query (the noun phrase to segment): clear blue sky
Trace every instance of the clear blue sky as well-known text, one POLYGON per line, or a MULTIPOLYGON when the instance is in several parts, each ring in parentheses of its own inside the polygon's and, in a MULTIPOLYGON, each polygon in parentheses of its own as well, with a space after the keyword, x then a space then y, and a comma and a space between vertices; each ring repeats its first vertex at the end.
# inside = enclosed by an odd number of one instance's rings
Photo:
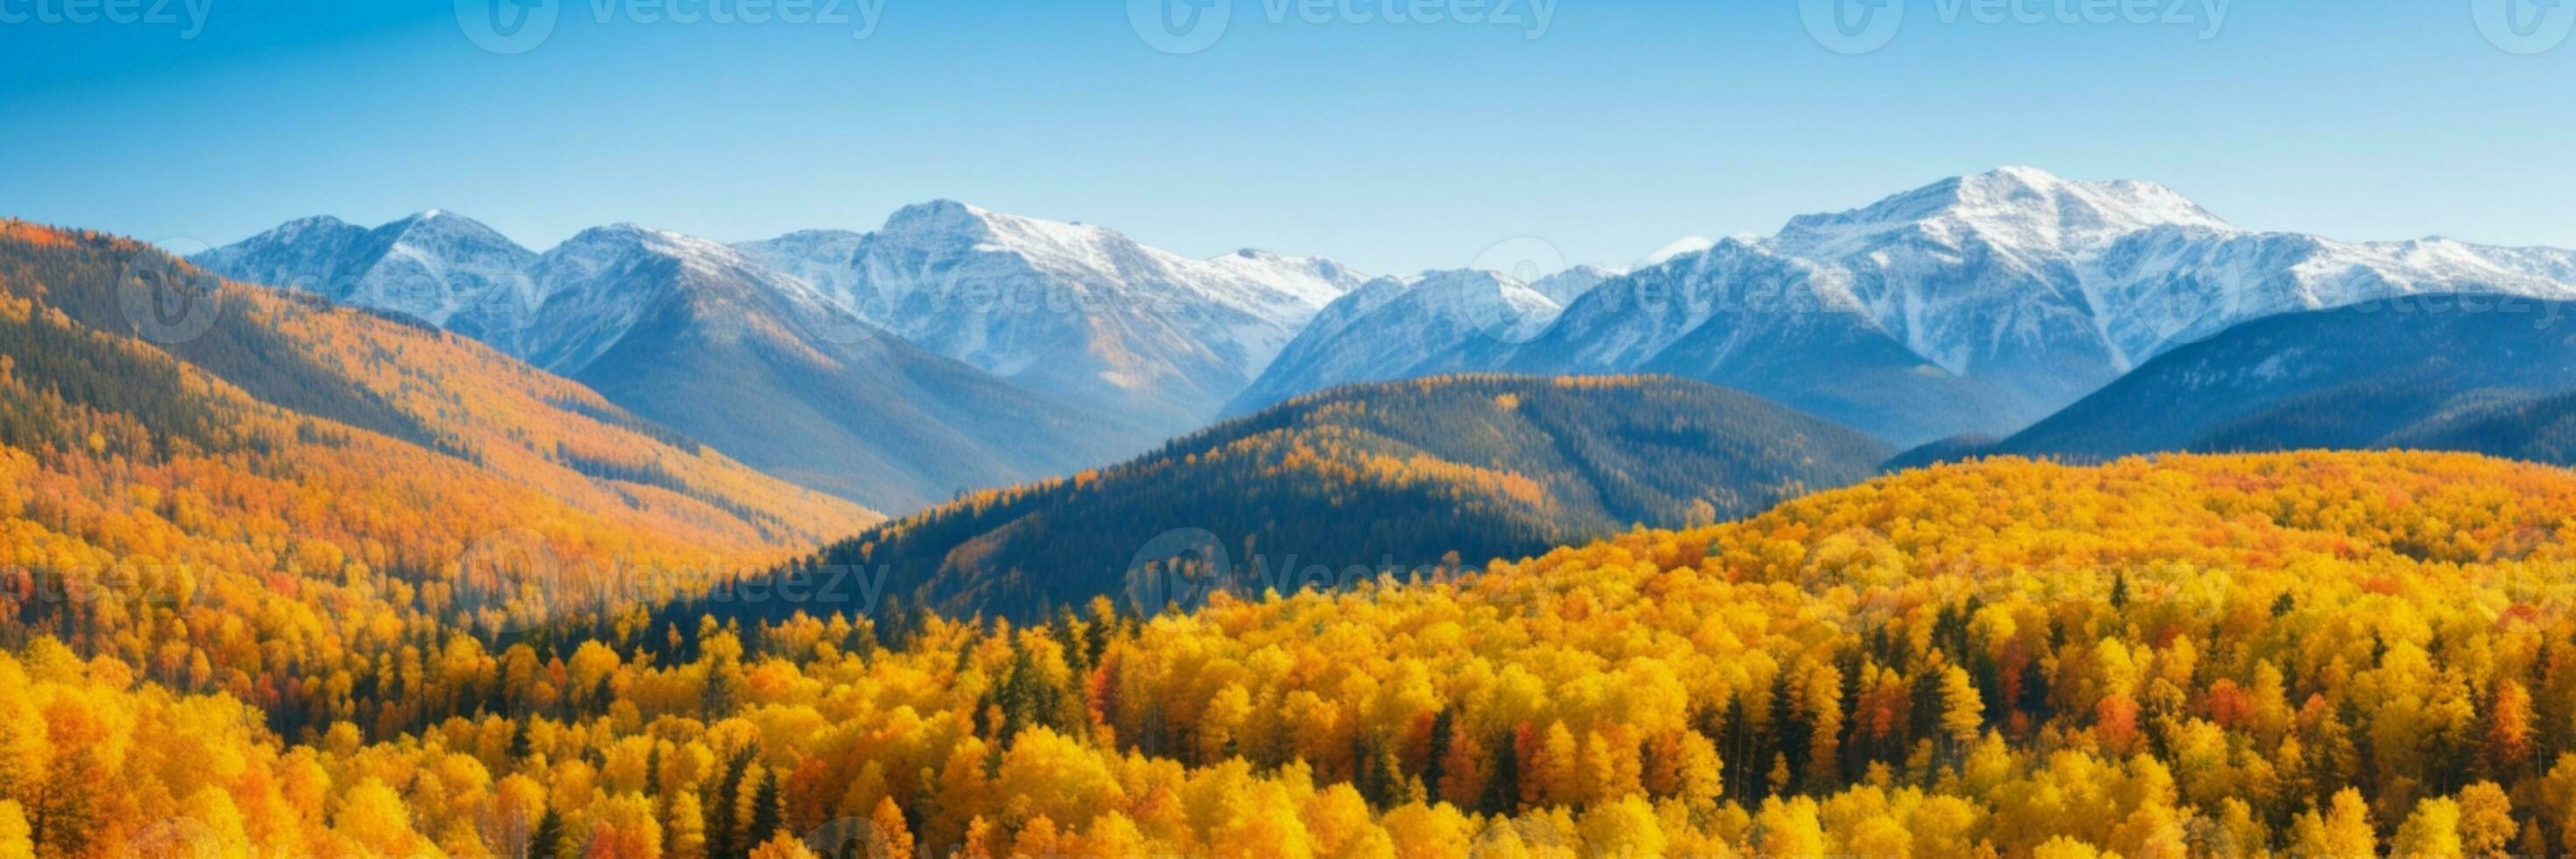
MULTIPOLYGON (((527 53, 494 55, 465 37, 456 3, 213 0, 194 39, 183 0, 168 0, 173 24, 52 23, 73 0, 0 0, 0 56, 0 213, 122 232, 149 240, 232 241, 290 218, 323 212, 370 224, 434 206, 472 215, 539 249, 585 226, 626 220, 734 241, 819 225, 870 229, 901 204, 947 196, 1010 212, 1112 225, 1143 241, 1202 256, 1246 246, 1336 256, 1372 272, 1463 266, 1495 242, 1536 235, 1577 261, 1619 266, 1681 234, 1769 233, 1798 212, 1845 208, 1952 174, 2027 163, 2074 177, 2165 181, 2240 224, 2366 240, 2439 234, 2502 244, 2576 244, 2576 43, 2526 56, 2498 49, 2474 20, 2476 4, 2533 0, 2236 0, 2212 39, 2195 24, 1983 23, 1944 0, 1907 0, 1905 26, 1879 51, 1845 56, 1812 39, 1795 0, 1559 0, 1537 39, 1530 0, 1508 0, 1521 24, 1271 21, 1270 0, 1235 0, 1223 37, 1198 54, 1166 55, 1139 38, 1124 1, 837 0, 850 23, 638 24, 636 0, 564 0, 551 36, 527 53), (873 33, 853 38, 867 5, 882 2, 873 33)), ((2086 0, 2018 0, 2042 11, 2086 0)))

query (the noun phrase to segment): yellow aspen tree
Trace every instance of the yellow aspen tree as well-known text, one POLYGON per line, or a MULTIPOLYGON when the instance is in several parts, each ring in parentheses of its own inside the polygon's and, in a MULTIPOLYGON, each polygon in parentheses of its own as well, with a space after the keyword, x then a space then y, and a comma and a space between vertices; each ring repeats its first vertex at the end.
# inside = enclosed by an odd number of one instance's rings
POLYGON ((879 799, 869 818, 868 856, 872 859, 905 859, 915 854, 915 843, 901 810, 890 796, 879 799))
POLYGON ((2391 848, 2397 855, 2425 859, 2462 859, 2466 855, 2460 831, 2461 808, 2455 800, 2443 797, 2423 799, 2397 830, 2391 848))
POLYGON ((1067 855, 1057 826, 1048 816, 1041 815, 1025 823, 1014 839, 1012 856, 1030 859, 1043 859, 1067 855))
POLYGON ((781 831, 749 852, 749 859, 821 859, 792 833, 781 831))
POLYGON ((1753 821, 1753 852, 1758 855, 1780 857, 1819 857, 1827 854, 1828 845, 1820 817, 1820 811, 1814 800, 1804 797, 1797 797, 1785 800, 1776 797, 1765 800, 1753 821))
POLYGON ((2503 787, 2491 781, 2481 781, 2463 788, 2457 797, 2460 808, 2460 831, 2463 850, 2472 857, 2497 857, 2509 854, 2512 842, 2519 833, 2519 827, 2512 815, 2512 802, 2503 787))
POLYGON ((1617 859, 1645 859, 1663 856, 1666 840, 1653 808, 1644 798, 1632 795, 1615 800, 1596 804, 1585 810, 1579 821, 1584 843, 1583 855, 1617 859))
POLYGON ((673 859, 704 859, 706 852, 705 830, 701 802, 696 791, 680 790, 672 798, 667 812, 668 828, 665 838, 667 855, 673 859))
POLYGON ((1817 668, 1809 675, 1804 708, 1810 715, 1812 730, 1808 762, 1808 783, 1820 788, 1835 783, 1840 777, 1838 753, 1845 717, 1842 707, 1843 678, 1840 671, 1829 665, 1817 668))
POLYGON ((34 859, 35 855, 31 837, 31 828, 20 804, 13 800, 0 799, 0 859, 34 859))
POLYGON ((1578 797, 1577 743, 1571 731, 1561 721, 1551 723, 1521 773, 1523 806, 1535 808, 1574 803, 1578 797))
POLYGON ((1975 742, 1983 726, 1983 700, 1967 672, 1960 667, 1952 666, 1945 670, 1940 690, 1942 707, 1941 726, 1951 740, 1963 747, 1975 742))
POLYGON ((1149 844, 1132 819, 1114 809, 1094 818, 1083 832, 1078 849, 1070 855, 1105 857, 1136 857, 1149 855, 1149 844))
POLYGON ((2357 789, 2347 787, 2335 794, 2330 801, 2328 809, 2320 816, 2312 815, 2301 843, 2295 848, 2299 853, 2315 856, 2376 856, 2378 847, 2375 829, 2366 803, 2357 789))
POLYGON ((2100 850, 2082 841, 2066 836, 2057 836, 2033 849, 2031 855, 2033 859, 2100 859, 2103 855, 2100 850))

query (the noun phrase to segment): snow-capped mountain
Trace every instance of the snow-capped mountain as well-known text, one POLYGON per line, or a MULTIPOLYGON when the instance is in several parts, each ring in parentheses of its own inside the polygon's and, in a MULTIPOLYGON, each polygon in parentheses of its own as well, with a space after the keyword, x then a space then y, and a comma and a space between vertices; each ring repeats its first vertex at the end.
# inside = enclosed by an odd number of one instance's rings
POLYGON ((1577 265, 1559 272, 1537 278, 1528 284, 1528 288, 1545 296, 1561 308, 1605 281, 1618 276, 1623 272, 1590 265, 1577 265))
POLYGON ((1110 461, 1160 440, 1159 429, 1080 403, 1016 386, 977 368, 921 350, 858 318, 813 284, 722 243, 624 224, 586 230, 541 255, 527 255, 509 269, 460 266, 436 252, 443 247, 482 261, 493 256, 482 244, 433 244, 406 238, 384 252, 367 235, 414 236, 423 222, 471 222, 451 214, 413 218, 370 231, 309 219, 198 257, 199 264, 239 279, 300 284, 359 284, 322 293, 353 304, 407 313, 483 339, 525 361, 589 385, 620 406, 779 476, 891 511, 916 509, 964 490, 1020 482, 1110 461), (514 307, 491 317, 515 324, 459 324, 479 317, 443 308, 514 307), (386 271, 422 273, 417 277, 387 279, 386 271), (378 289, 377 279, 407 288, 378 289))
POLYGON ((434 209, 368 230, 327 216, 295 220, 249 240, 197 255, 195 263, 239 279, 292 287, 350 304, 404 314, 475 337, 504 336, 522 326, 543 296, 524 271, 536 255, 473 219, 434 209))
POLYGON ((2007 433, 2074 401, 2149 358, 2253 318, 2425 292, 2496 292, 2544 298, 2576 298, 2576 254, 2558 250, 2485 247, 2441 239, 2391 243, 2354 243, 2237 228, 2164 186, 2140 182, 2075 182, 2026 167, 1946 180, 1851 212, 1798 217, 1772 238, 1732 238, 1610 281, 1571 303, 1556 326, 1532 343, 1509 348, 1484 347, 1458 364, 1541 372, 1672 372, 1753 390, 1907 444, 1965 432, 2007 433))
MULTIPOLYGON (((1254 383, 1226 407, 1229 414, 1250 413, 1298 395, 1348 383, 1405 379, 1454 369, 1462 347, 1475 342, 1520 343, 1544 331, 1562 311, 1562 304, 1540 289, 1495 272, 1478 270, 1433 271, 1411 278, 1386 277, 1370 281, 1324 308, 1254 383)), ((1577 295, 1601 279, 1597 268, 1541 279, 1555 288, 1577 295)))
POLYGON ((916 344, 1030 387, 1139 414, 1175 433, 1196 426, 1251 382, 1322 307, 1365 279, 1329 260, 1244 251, 1201 261, 1149 247, 1106 228, 1012 216, 946 200, 904 207, 873 234, 799 233, 740 246, 772 267, 795 273, 861 316, 916 344))
POLYGON ((566 375, 580 375, 603 354, 623 341, 642 317, 666 302, 692 302, 708 324, 725 328, 729 337, 756 325, 784 325, 783 329, 764 334, 800 341, 811 347, 868 336, 867 328, 803 280, 768 267, 727 245, 691 236, 624 223, 585 230, 537 258, 526 271, 545 298, 532 323, 517 334, 517 352, 536 366, 566 375), (736 308, 736 313, 709 313, 716 308, 736 308))
POLYGON ((1651 252, 1639 262, 1641 267, 1659 265, 1675 257, 1705 251, 1716 244, 1713 240, 1698 236, 1686 236, 1668 243, 1651 252))
POLYGON ((531 359, 587 383, 612 400, 777 475, 895 509, 916 509, 966 490, 1022 482, 1107 462, 1159 441, 1160 435, 1121 416, 1017 386, 973 367, 922 350, 859 319, 805 281, 778 271, 723 243, 622 225, 585 231, 539 259, 530 270, 552 290, 528 341, 531 359))

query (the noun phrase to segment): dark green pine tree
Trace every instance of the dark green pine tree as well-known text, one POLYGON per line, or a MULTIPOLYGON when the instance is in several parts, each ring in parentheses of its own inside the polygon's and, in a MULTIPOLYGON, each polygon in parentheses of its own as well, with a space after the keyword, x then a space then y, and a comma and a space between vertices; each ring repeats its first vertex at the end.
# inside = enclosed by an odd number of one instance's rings
POLYGON ((1520 786, 1520 757, 1516 744, 1499 741, 1490 747, 1499 751, 1492 755, 1493 772, 1487 784, 1484 796, 1477 800, 1478 809, 1491 815, 1517 808, 1520 786))
POLYGON ((762 779, 755 794, 748 836, 744 841, 747 850, 770 840, 780 831, 785 828, 782 798, 774 770, 764 768, 762 779))
POLYGON ((709 785, 710 794, 702 798, 706 852, 709 859, 738 859, 747 855, 751 846, 740 838, 737 811, 740 787, 752 758, 750 751, 746 750, 729 759, 725 773, 709 785))
POLYGON ((548 806, 538 822, 536 829, 529 839, 524 854, 527 859, 553 859, 562 854, 563 832, 564 824, 557 811, 548 806))
MULTIPOLYGON (((1435 792, 1446 774, 1445 765, 1453 739, 1454 726, 1452 711, 1445 709, 1435 715, 1431 730, 1428 757, 1422 779, 1425 784, 1435 792)), ((1464 798, 1445 798, 1456 804, 1463 804, 1464 798)))

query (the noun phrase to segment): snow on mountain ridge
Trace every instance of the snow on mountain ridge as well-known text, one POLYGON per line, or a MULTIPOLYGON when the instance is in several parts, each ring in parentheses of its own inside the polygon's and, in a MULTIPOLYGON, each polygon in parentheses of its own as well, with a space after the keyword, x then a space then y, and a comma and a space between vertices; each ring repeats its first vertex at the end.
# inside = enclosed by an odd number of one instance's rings
POLYGON ((1197 260, 1143 244, 1109 228, 1004 214, 948 199, 900 208, 876 232, 820 240, 795 234, 736 246, 768 264, 811 282, 847 309, 928 350, 1041 389, 1080 391, 1099 401, 1159 416, 1178 430, 1195 426, 1260 372, 1322 307, 1365 279, 1331 260, 1246 251, 1197 260))
POLYGON ((2006 167, 1983 174, 1950 178, 1858 209, 1794 217, 1772 241, 1785 251, 1811 256, 1840 256, 1896 231, 1917 231, 1930 237, 1956 241, 1971 233, 1979 233, 2018 247, 2050 247, 2072 251, 2098 247, 2126 234, 2161 225, 2193 227, 2224 233, 2242 231, 2164 185, 2138 181, 2076 182, 2030 167, 2006 167))
MULTIPOLYGON (((2576 254, 2552 249, 2504 249, 2438 239, 2383 243, 2349 243, 2298 234, 2253 232, 2231 225, 2166 186, 2143 182, 2074 182, 2028 168, 1944 180, 1846 212, 1800 216, 1772 237, 1728 240, 1618 278, 1570 304, 1555 330, 1511 365, 1600 373, 1682 364, 1713 378, 1733 378, 1732 361, 1761 362, 1760 348, 1800 354, 1799 338, 1822 332, 1836 342, 1811 345, 1819 355, 1850 347, 1863 330, 1886 338, 1946 376, 1988 387, 2005 397, 1995 426, 1893 426, 1894 434, 2015 429, 2170 349, 2260 316, 2436 292, 2493 292, 2541 298, 2576 298, 2576 254), (1819 314, 1846 317, 1821 328, 1819 314), (1688 343, 1687 360, 1667 355, 1688 343), (1724 331, 1704 330, 1723 317, 1724 331)), ((1847 409, 1847 399, 1818 404, 1847 409)))
MULTIPOLYGON (((1227 414, 1247 413, 1304 393, 1348 383, 1399 379, 1450 370, 1458 349, 1481 341, 1520 343, 1538 335, 1556 320, 1564 307, 1549 295, 1506 274, 1484 270, 1437 270, 1406 277, 1382 277, 1357 287, 1326 307, 1257 379, 1226 406, 1227 414)), ((1598 270, 1570 272, 1577 281, 1598 270)))

